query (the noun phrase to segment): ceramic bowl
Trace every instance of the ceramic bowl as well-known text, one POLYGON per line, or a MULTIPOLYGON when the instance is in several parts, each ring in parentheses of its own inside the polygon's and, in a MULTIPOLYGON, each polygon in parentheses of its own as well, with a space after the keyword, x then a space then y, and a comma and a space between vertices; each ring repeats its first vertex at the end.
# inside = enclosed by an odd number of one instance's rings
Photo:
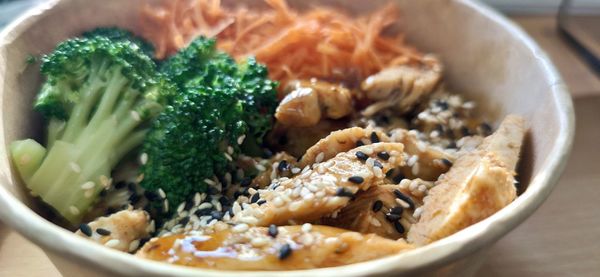
MULTIPOLYGON (((40 137, 40 118, 31 110, 31 104, 42 80, 38 68, 25 63, 27 56, 48 53, 59 42, 94 27, 116 25, 136 30, 142 0, 49 0, 30 10, 0 33, 0 205, 0 217, 5 223, 42 248, 61 273, 67 276, 279 276, 360 276, 369 275, 428 276, 466 276, 476 271, 485 258, 485 253, 493 244, 532 214, 549 195, 562 172, 570 152, 574 131, 574 118, 571 98, 562 80, 546 54, 515 24, 483 4, 465 0, 396 0, 402 11, 402 24, 398 26, 406 35, 408 41, 426 51, 437 53, 442 59, 446 68, 446 82, 450 88, 480 102, 482 111, 497 118, 496 124, 506 114, 515 113, 526 117, 530 128, 519 169, 520 186, 525 190, 515 201, 494 215, 449 237, 409 252, 377 260, 345 266, 304 271, 270 272, 236 272, 201 270, 148 261, 101 246, 79 237, 45 219, 43 213, 19 183, 8 159, 7 146, 12 140, 29 137, 40 137)), ((323 1, 355 13, 367 12, 386 2, 382 0, 329 0, 323 1)), ((288 0, 292 5, 305 6, 317 1, 288 0)))

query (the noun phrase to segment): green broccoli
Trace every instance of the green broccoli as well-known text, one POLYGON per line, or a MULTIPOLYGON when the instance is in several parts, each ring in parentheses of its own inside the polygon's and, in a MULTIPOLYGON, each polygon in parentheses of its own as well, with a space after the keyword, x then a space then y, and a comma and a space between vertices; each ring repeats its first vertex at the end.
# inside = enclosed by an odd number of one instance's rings
POLYGON ((83 216, 93 205, 98 195, 110 182, 111 171, 127 153, 140 146, 145 138, 149 124, 163 109, 168 100, 173 96, 174 87, 159 73, 153 61, 134 43, 124 40, 114 40, 101 36, 93 36, 88 38, 75 38, 62 43, 49 55, 42 58, 41 72, 47 77, 34 103, 34 109, 42 114, 48 122, 46 148, 32 139, 16 141, 11 144, 11 153, 14 164, 26 186, 72 224, 77 225, 83 216))
POLYGON ((83 37, 87 38, 91 38, 99 36, 107 38, 113 41, 126 41, 131 42, 140 47, 143 52, 150 57, 154 57, 155 49, 151 43, 127 30, 122 29, 118 27, 100 27, 83 33, 83 37))
MULTIPOLYGON (((148 135, 142 150, 148 157, 147 163, 141 168, 144 178, 140 184, 146 189, 155 191, 161 188, 166 194, 168 203, 174 207, 189 199, 197 192, 205 192, 208 185, 204 180, 222 176, 227 172, 234 170, 232 161, 245 147, 246 142, 261 143, 265 135, 270 129, 273 122, 273 114, 277 104, 276 95, 276 83, 267 78, 267 69, 253 59, 249 59, 238 65, 231 57, 216 50, 214 40, 200 38, 195 40, 187 47, 161 65, 161 71, 178 87, 179 93, 172 104, 159 116, 148 135)), ((154 203, 153 211, 164 211, 163 203, 154 203)), ((169 212, 161 214, 166 216, 169 212)))

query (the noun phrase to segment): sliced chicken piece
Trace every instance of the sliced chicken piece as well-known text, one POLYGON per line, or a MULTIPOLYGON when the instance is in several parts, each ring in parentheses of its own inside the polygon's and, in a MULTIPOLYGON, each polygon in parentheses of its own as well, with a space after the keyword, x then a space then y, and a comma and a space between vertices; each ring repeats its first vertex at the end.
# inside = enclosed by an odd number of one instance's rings
POLYGON ((291 224, 313 222, 324 216, 332 214, 345 206, 358 191, 366 190, 370 187, 384 184, 386 171, 404 164, 402 157, 403 145, 399 143, 377 143, 359 147, 347 152, 340 153, 335 157, 323 163, 315 164, 311 168, 307 166, 301 173, 292 179, 284 178, 277 180, 266 189, 257 190, 259 197, 251 197, 257 200, 255 204, 237 203, 244 209, 240 211, 234 211, 235 215, 232 219, 232 223, 244 223, 260 226, 291 224), (388 153, 389 157, 382 159, 377 155, 382 152, 388 153))
POLYGON ((353 103, 352 96, 349 90, 339 85, 313 79, 309 81, 292 81, 285 90, 289 92, 281 101, 276 111, 275 116, 278 122, 286 126, 293 127, 307 127, 316 125, 322 117, 332 119, 339 119, 348 115, 353 111, 353 103))
POLYGON ((378 73, 367 78, 361 85, 361 89, 365 91, 367 98, 376 102, 368 107, 363 112, 363 116, 371 116, 387 108, 393 107, 397 112, 404 113, 409 111, 422 99, 433 92, 442 79, 442 67, 440 62, 432 56, 425 57, 426 63, 419 67, 403 65, 396 66, 384 69, 378 73))
POLYGON ((254 178, 252 182, 253 186, 251 187, 263 188, 269 185, 274 180, 281 177, 291 177, 293 174, 292 169, 297 167, 297 158, 290 155, 285 152, 280 152, 270 158, 268 164, 271 166, 266 168, 266 170, 261 172, 258 176, 254 178))
POLYGON ((307 150, 321 139, 326 137, 332 132, 342 129, 347 128, 347 122, 342 120, 338 120, 322 119, 317 125, 308 127, 297 127, 289 128, 279 123, 275 124, 273 131, 268 135, 267 140, 272 147, 278 151, 284 151, 296 157, 301 157, 307 150))
POLYGON ((365 235, 336 228, 324 226, 313 226, 308 224, 303 226, 261 227, 252 227, 243 229, 230 228, 208 235, 178 235, 162 237, 150 241, 135 255, 148 259, 167 262, 175 264, 203 268, 230 270, 292 270, 330 267, 350 264, 388 256, 414 248, 405 242, 386 239, 373 234, 365 235))
POLYGON ((333 132, 319 141, 307 150, 300 161, 299 167, 303 167, 314 163, 326 161, 332 158, 339 153, 348 151, 362 145, 380 142, 388 142, 390 141, 387 135, 382 132, 369 129, 365 129, 358 127, 353 127, 333 132))
POLYGON ((421 201, 410 194, 408 190, 401 188, 397 185, 381 185, 369 188, 367 191, 357 193, 355 201, 353 200, 339 212, 333 216, 324 218, 319 222, 322 224, 332 226, 359 232, 365 234, 373 233, 386 238, 394 239, 405 238, 406 232, 416 220, 413 216, 414 211, 422 205, 421 201))
POLYGON ((442 148, 434 146, 424 141, 418 139, 416 132, 403 129, 396 129, 391 132, 391 141, 403 143, 405 146, 405 151, 408 155, 407 167, 403 168, 403 175, 408 179, 420 178, 424 180, 432 181, 437 180, 440 175, 448 171, 455 160, 455 155, 443 150, 442 148))
POLYGON ((154 232, 154 223, 150 221, 150 217, 144 210, 138 210, 128 209, 112 214, 107 217, 100 217, 88 224, 82 224, 76 234, 117 250, 125 252, 132 252, 137 250, 140 244, 140 240, 148 238, 150 233, 154 232))
POLYGON ((516 197, 516 189, 514 185, 514 171, 525 132, 524 120, 517 116, 508 116, 502 123, 495 133, 485 138, 483 144, 475 151, 469 152, 458 158, 456 162, 449 172, 440 178, 424 200, 421 217, 417 224, 413 225, 408 234, 408 240, 418 245, 424 245, 455 233, 488 217, 513 201, 516 197))

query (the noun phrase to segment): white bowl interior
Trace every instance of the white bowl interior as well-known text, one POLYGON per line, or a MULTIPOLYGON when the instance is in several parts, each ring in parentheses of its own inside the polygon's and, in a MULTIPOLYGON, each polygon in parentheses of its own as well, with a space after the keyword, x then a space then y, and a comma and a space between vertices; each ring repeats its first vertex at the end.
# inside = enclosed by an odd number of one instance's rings
MULTIPOLYGON (((480 112, 493 118, 496 124, 508 113, 520 114, 527 119, 530 129, 519 171, 521 185, 530 187, 516 201, 494 216, 451 237, 408 254, 362 264, 358 267, 349 266, 336 270, 353 275, 369 271, 382 273, 389 270, 405 272, 433 264, 440 265, 457 259, 495 241, 531 214, 550 192, 561 171, 572 140, 573 124, 571 101, 560 78, 542 51, 516 27, 494 12, 470 1, 430 0, 396 0, 402 11, 402 24, 397 27, 407 34, 408 41, 424 50, 439 54, 445 65, 445 79, 451 90, 465 95, 481 104, 480 112)), ((50 52, 58 42, 97 26, 119 26, 137 31, 139 1, 106 0, 101 1, 67 0, 48 1, 7 28, 0 37, 0 103, 1 107, 0 170, 4 191, 0 188, 0 205, 13 205, 15 199, 43 214, 20 185, 7 157, 7 146, 11 141, 28 137, 41 138, 40 117, 32 112, 31 104, 42 80, 37 66, 28 66, 25 61, 29 55, 38 55, 50 52)), ((95 251, 120 265, 133 268, 113 270, 120 273, 163 272, 169 267, 134 259, 71 236, 31 213, 25 207, 14 207, 8 211, 0 212, 0 216, 17 229, 49 251, 83 259, 90 265, 106 267, 107 262, 91 261, 85 257, 67 249, 75 245, 95 251), (48 239, 40 239, 26 230, 32 225, 69 245, 57 246, 48 239), (14 213, 25 213, 26 218, 16 225, 14 213)), ((325 0, 319 2, 342 7, 352 12, 363 13, 389 1, 325 0)), ((302 1, 289 0, 293 5, 306 6, 302 1)), ((317 270, 314 274, 325 275, 333 271, 317 270)), ((178 267, 179 273, 190 272, 178 267)))

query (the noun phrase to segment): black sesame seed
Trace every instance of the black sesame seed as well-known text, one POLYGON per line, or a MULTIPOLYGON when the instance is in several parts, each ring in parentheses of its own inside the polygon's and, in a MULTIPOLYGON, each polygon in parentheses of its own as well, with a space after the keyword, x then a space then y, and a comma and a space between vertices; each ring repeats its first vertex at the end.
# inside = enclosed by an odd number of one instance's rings
POLYGON ((443 110, 447 110, 449 107, 448 103, 444 100, 439 100, 437 103, 438 106, 443 110))
POLYGON ((267 201, 265 199, 261 199, 256 202, 259 206, 265 204, 267 201))
POLYGON ((266 148, 263 149, 263 153, 262 157, 266 159, 267 159, 271 158, 274 154, 273 153, 270 149, 266 148))
POLYGON ((355 155, 356 155, 356 157, 360 160, 366 161, 369 157, 363 152, 361 151, 357 151, 355 155))
POLYGON ((397 190, 394 190, 394 193, 396 197, 404 201, 409 204, 410 208, 413 209, 415 208, 415 205, 412 199, 409 197, 405 195, 399 190, 395 189, 397 190))
POLYGON ((404 210, 402 206, 397 206, 390 209, 389 213, 392 214, 401 215, 403 211, 404 210))
POLYGON ((114 186, 115 189, 120 189, 124 188, 127 184, 127 183, 123 181, 118 181, 120 182, 117 182, 114 186))
POLYGON ((405 232, 405 228, 404 227, 400 222, 396 221, 395 223, 394 221, 394 226, 397 232, 401 234, 403 234, 405 232))
POLYGON ((344 197, 348 197, 353 198, 354 196, 354 194, 350 191, 347 189, 343 187, 341 187, 336 190, 336 196, 344 197))
POLYGON ((444 132, 444 128, 443 125, 439 124, 438 123, 435 127, 435 131, 436 130, 441 134, 445 133, 444 132))
POLYGON ((373 212, 377 212, 381 210, 383 206, 383 202, 381 200, 377 200, 373 203, 372 210, 373 212))
POLYGON ((286 243, 280 248, 278 258, 281 260, 288 258, 292 253, 292 250, 289 244, 286 243))
POLYGON ((237 191, 233 194, 234 199, 237 199, 241 194, 241 192, 237 191))
POLYGON ((223 196, 221 196, 218 200, 221 205, 224 206, 228 206, 232 203, 231 202, 227 197, 223 196))
POLYGON ((100 228, 98 228, 97 230, 96 228, 96 233, 97 233, 102 236, 109 236, 111 233, 112 232, 106 229, 100 228))
POLYGON ((373 165, 374 167, 378 167, 382 169, 384 168, 384 167, 381 162, 380 162, 376 160, 374 160, 374 164, 373 165))
POLYGON ((441 161, 445 166, 450 167, 454 164, 449 160, 444 158, 442 159, 441 160, 441 161))
POLYGON ((353 183, 356 184, 360 184, 364 182, 364 178, 360 176, 352 176, 348 178, 348 181, 353 183))
POLYGON ((281 172, 289 170, 289 163, 285 160, 281 160, 283 161, 279 162, 277 170, 281 172))
POLYGON ((181 218, 178 223, 178 224, 182 224, 180 225, 184 226, 189 222, 190 218, 188 216, 184 216, 186 217, 181 218))
POLYGON ((260 199, 260 195, 257 191, 254 195, 253 194, 250 200, 250 203, 254 203, 258 201, 260 199))
POLYGON ((453 148, 453 149, 457 148, 457 147, 456 143, 452 141, 452 142, 449 143, 447 148, 453 148))
POLYGON ((467 136, 471 135, 471 133, 469 129, 467 127, 463 126, 461 129, 461 133, 463 136, 467 136))
POLYGON ((365 144, 362 140, 358 140, 356 143, 356 147, 360 147, 365 145, 365 144))
POLYGON ((250 197, 249 189, 251 188, 247 187, 242 191, 242 195, 248 197, 250 197))
POLYGON ((390 156, 387 152, 384 151, 380 152, 376 155, 383 160, 387 161, 390 157, 390 156))
POLYGON ((380 140, 376 132, 372 132, 370 136, 370 139, 372 143, 376 143, 380 142, 380 140))
POLYGON ((278 233, 278 229, 276 225, 272 224, 271 224, 268 229, 268 232, 269 236, 273 237, 273 238, 277 237, 278 233))
POLYGON ((390 171, 389 169, 387 173, 386 171, 386 178, 392 178, 393 175, 395 171, 394 169, 390 169, 390 171))
POLYGON ((492 133, 492 128, 489 124, 484 122, 480 126, 482 130, 484 135, 486 135, 486 136, 492 133))
POLYGON ((131 182, 127 184, 128 190, 132 192, 136 192, 137 191, 136 184, 132 182, 131 182))
POLYGON ((388 222, 393 222, 398 221, 401 217, 401 215, 389 213, 386 213, 385 216, 386 220, 390 221, 388 222))
POLYGON ((150 201, 160 200, 160 196, 156 193, 152 191, 148 190, 144 192, 144 197, 150 201))
POLYGON ((128 199, 129 200, 131 204, 135 204, 142 198, 136 193, 132 193, 128 199))
POLYGON ((93 236, 92 235, 92 230, 90 226, 87 224, 83 223, 81 224, 80 224, 79 228, 83 234, 84 234, 89 237, 93 236))
POLYGON ((240 183, 241 186, 246 187, 250 185, 252 181, 252 179, 248 178, 244 178, 240 183))
POLYGON ((399 184, 404 178, 405 180, 405 176, 401 173, 400 173, 393 178, 394 183, 399 184))
POLYGON ((190 200, 185 202, 184 210, 188 211, 194 206, 194 202, 193 198, 190 200))
POLYGON ((217 210, 213 211, 210 214, 212 218, 217 220, 221 220, 223 216, 223 213, 219 211, 215 211, 217 210))
POLYGON ((107 189, 104 189, 100 191, 99 196, 101 197, 105 197, 107 194, 108 193, 107 189))
POLYGON ((205 209, 200 209, 195 211, 196 216, 200 217, 210 215, 212 210, 211 208, 203 208, 205 209))

